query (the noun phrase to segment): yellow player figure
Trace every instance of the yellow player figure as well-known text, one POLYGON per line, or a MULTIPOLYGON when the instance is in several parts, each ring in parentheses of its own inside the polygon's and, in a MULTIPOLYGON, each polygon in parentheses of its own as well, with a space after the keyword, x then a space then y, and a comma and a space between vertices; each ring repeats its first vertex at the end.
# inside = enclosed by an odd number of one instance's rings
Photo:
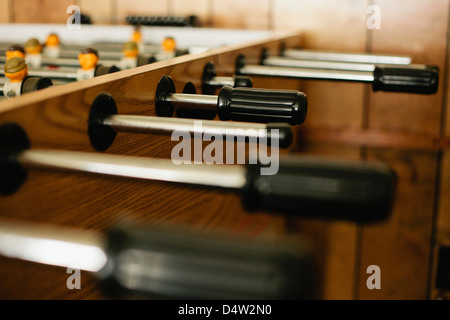
POLYGON ((32 38, 25 44, 26 60, 27 65, 32 69, 37 69, 41 68, 42 62, 42 50, 43 48, 40 42, 36 38, 32 38))
POLYGON ((142 53, 143 51, 144 53, 144 42, 140 26, 136 26, 134 31, 131 37, 131 41, 136 43, 138 47, 138 51, 142 53))
POLYGON ((78 57, 81 68, 81 69, 78 70, 77 79, 78 81, 85 80, 95 77, 96 68, 99 60, 98 54, 97 50, 96 50, 92 48, 86 48, 81 51, 78 57))
POLYGON ((58 58, 60 55, 61 48, 60 47, 60 40, 58 35, 54 33, 53 33, 48 36, 48 37, 46 41, 44 55, 50 58, 58 58))
POLYGON ((133 42, 134 41, 129 41, 124 44, 122 48, 123 57, 122 58, 119 65, 120 69, 124 70, 134 68, 138 66, 138 60, 139 52, 137 43, 133 42))
POLYGON ((161 56, 160 60, 170 59, 176 56, 176 43, 175 39, 171 37, 167 37, 162 41, 161 46, 162 49, 161 56))
POLYGON ((7 61, 4 67, 5 76, 9 79, 7 81, 4 85, 3 91, 5 97, 10 98, 20 96, 21 92, 22 84, 24 80, 28 75, 28 67, 24 59, 20 57, 13 57, 7 61))
POLYGON ((6 59, 7 61, 11 59, 11 58, 18 57, 25 59, 26 53, 25 55, 25 51, 23 47, 19 45, 13 45, 9 47, 8 47, 6 51, 6 59))

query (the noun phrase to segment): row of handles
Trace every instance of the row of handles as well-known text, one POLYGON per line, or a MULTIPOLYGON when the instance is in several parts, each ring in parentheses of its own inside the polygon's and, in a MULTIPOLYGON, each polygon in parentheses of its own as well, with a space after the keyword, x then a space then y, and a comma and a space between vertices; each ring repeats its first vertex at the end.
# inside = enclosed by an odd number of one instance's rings
MULTIPOLYGON (((5 196, 18 190, 26 180, 28 170, 42 168, 121 176, 136 179, 163 180, 168 182, 198 185, 203 187, 232 189, 241 195, 244 207, 248 210, 264 210, 274 213, 313 217, 323 219, 343 219, 364 223, 381 221, 389 215, 395 192, 396 177, 394 172, 385 164, 355 161, 338 161, 329 159, 294 156, 280 158, 279 169, 277 175, 261 175, 261 162, 232 167, 197 165, 195 175, 187 174, 193 169, 172 165, 170 161, 93 153, 33 149, 24 129, 14 123, 6 123, 0 126, 0 170, 1 174, 0 191, 5 196), (169 179, 153 174, 159 170, 171 172, 169 179), (231 185, 223 185, 223 177, 227 177, 231 185), (100 165, 101 171, 92 170, 100 165)), ((109 293, 127 291, 143 293, 154 298, 188 299, 307 299, 312 286, 312 268, 307 250, 284 243, 273 245, 238 242, 193 234, 178 230, 140 230, 132 228, 119 228, 105 235, 102 244, 96 243, 105 260, 93 269, 102 281, 102 285, 109 293)), ((177 94, 171 77, 164 76, 159 83, 155 99, 156 110, 159 117, 170 117, 176 112, 178 116, 195 118, 195 110, 206 111, 209 117, 218 115, 219 119, 260 123, 282 122, 286 137, 293 136, 289 126, 302 124, 306 120, 307 108, 306 94, 295 91, 223 87, 217 96, 189 93, 177 94)), ((93 101, 88 125, 90 138, 95 150, 104 151, 114 142, 116 131, 132 131, 124 122, 132 120, 145 122, 137 131, 141 133, 155 133, 155 129, 149 130, 150 117, 129 119, 118 114, 116 104, 112 95, 102 94, 93 101)), ((424 93, 433 93, 437 87, 437 70, 428 68, 412 71, 406 68, 374 69, 374 89, 379 90, 424 93)), ((24 255, 20 247, 13 251, 8 244, 24 241, 39 241, 40 236, 31 237, 33 225, 27 234, 22 227, 0 221, 0 254, 32 261, 33 257, 24 255)), ((56 262, 58 254, 52 253, 42 263, 68 266, 67 262, 56 262)), ((275 127, 272 125, 259 128, 267 131, 275 127)), ((240 70, 245 70, 245 63, 240 70)))
MULTIPOLYGON (((236 68, 233 86, 238 87, 249 87, 253 84, 250 79, 242 76, 258 76, 337 81, 347 81, 371 83, 374 91, 399 92, 421 94, 433 94, 437 92, 439 85, 439 69, 434 66, 406 64, 401 60, 401 64, 377 64, 338 62, 323 60, 304 60, 294 55, 290 56, 272 57, 268 55, 267 51, 263 50, 260 65, 248 65, 244 55, 239 55, 236 61, 236 68)), ((203 93, 209 94, 218 86, 229 84, 229 80, 214 83, 216 76, 214 65, 208 64, 203 75, 203 93)), ((96 72, 96 76, 118 71, 115 67, 107 67, 99 65, 97 69, 102 71, 96 72)), ((55 80, 60 77, 59 73, 47 71, 44 76, 55 80)), ((30 75, 40 77, 42 71, 35 71, 30 75)))

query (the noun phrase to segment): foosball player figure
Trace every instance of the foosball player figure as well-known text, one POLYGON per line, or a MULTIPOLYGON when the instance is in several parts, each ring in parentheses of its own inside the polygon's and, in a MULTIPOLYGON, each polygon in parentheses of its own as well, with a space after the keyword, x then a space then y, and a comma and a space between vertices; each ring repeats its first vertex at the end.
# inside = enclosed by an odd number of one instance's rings
POLYGON ((120 68, 123 70, 134 68, 136 68, 138 65, 139 51, 137 43, 133 42, 134 41, 129 41, 124 44, 122 48, 122 52, 123 56, 120 62, 120 68))
POLYGON ((130 41, 134 42, 137 44, 139 53, 143 53, 144 52, 144 48, 145 44, 144 43, 144 39, 142 33, 142 28, 140 25, 136 25, 131 37, 130 41))
POLYGON ((176 56, 176 43, 175 39, 171 37, 167 37, 162 41, 161 46, 162 50, 161 55, 162 55, 162 59, 170 59, 176 56))
POLYGON ((4 67, 5 76, 8 78, 3 88, 4 96, 8 98, 12 98, 21 95, 21 90, 23 81, 28 75, 28 67, 24 59, 20 57, 13 57, 7 61, 4 67))
POLYGON ((96 70, 99 59, 98 55, 98 51, 92 48, 84 48, 80 53, 78 57, 81 69, 78 69, 77 79, 78 81, 90 79, 96 77, 96 70))
POLYGON ((95 77, 104 75, 120 71, 122 70, 115 65, 111 66, 104 66, 98 63, 99 61, 98 51, 92 48, 86 48, 81 51, 78 57, 79 59, 79 63, 81 67, 77 72, 77 79, 78 81, 90 79, 95 77))
POLYGON ((48 37, 46 41, 44 53, 45 56, 51 58, 58 58, 60 55, 61 49, 60 44, 60 40, 58 35, 54 33, 53 33, 48 36, 48 37))
POLYGON ((42 62, 42 53, 43 47, 40 42, 35 38, 31 38, 25 45, 26 58, 26 62, 30 69, 37 69, 41 68, 42 62))

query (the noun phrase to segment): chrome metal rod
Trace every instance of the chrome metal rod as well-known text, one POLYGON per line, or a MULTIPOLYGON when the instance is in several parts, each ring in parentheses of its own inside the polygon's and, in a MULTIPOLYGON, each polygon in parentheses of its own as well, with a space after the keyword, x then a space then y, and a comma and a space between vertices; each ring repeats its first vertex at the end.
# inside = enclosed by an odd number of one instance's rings
MULTIPOLYGON (((51 65, 55 66, 72 67, 78 68, 80 67, 79 60, 76 58, 51 58, 43 57, 42 61, 42 65, 51 65)), ((102 65, 107 66, 111 66, 115 65, 120 61, 118 60, 110 60, 100 59, 99 62, 102 65)), ((0 56, 0 60, 1 64, 6 62, 6 57, 2 56, 0 56)))
POLYGON ((29 72, 29 76, 46 77, 52 79, 56 78, 59 79, 65 79, 76 80, 77 78, 77 73, 63 70, 30 70, 29 72))
POLYGON ((92 272, 99 272, 106 264, 108 259, 104 249, 105 245, 105 239, 96 233, 87 231, 82 231, 71 229, 57 228, 47 225, 39 225, 39 228, 30 224, 20 224, 5 220, 0 221, 0 254, 7 257, 12 258, 50 265, 71 268, 78 268, 81 270, 92 272))
MULTIPOLYGON (((377 64, 355 63, 340 62, 308 60, 302 60, 290 58, 280 57, 269 57, 264 60, 263 65, 267 66, 282 67, 306 68, 315 69, 338 70, 344 70, 360 72, 374 72, 377 67, 388 67, 392 68, 394 66, 391 64, 377 64)), ((401 69, 425 69, 429 66, 420 64, 411 64, 407 65, 401 65, 401 69)))
POLYGON ((166 99, 167 102, 171 102, 175 109, 179 109, 177 108, 194 109, 213 110, 217 110, 218 97, 209 95, 187 94, 170 94, 166 99))
MULTIPOLYGON (((73 59, 69 58, 43 58, 42 63, 44 65, 49 65, 64 66, 80 68, 79 60, 74 58, 73 59)), ((106 66, 111 66, 115 65, 120 61, 118 60, 109 60, 99 59, 99 64, 106 66)))
POLYGON ((258 76, 288 77, 290 78, 307 79, 330 80, 352 81, 359 82, 373 82, 375 78, 373 72, 363 71, 333 70, 314 69, 302 68, 272 67, 274 66, 247 65, 239 70, 239 74, 258 76))
POLYGON ((109 126, 117 131, 141 133, 158 133, 171 135, 175 131, 189 132, 192 136, 195 133, 219 135, 225 136, 267 138, 267 125, 263 124, 234 122, 222 122, 206 120, 200 120, 173 118, 123 115, 111 115, 103 120, 103 124, 109 126))
POLYGON ((412 59, 407 56, 381 55, 369 54, 342 53, 334 52, 323 52, 311 50, 288 49, 283 52, 283 56, 297 59, 308 60, 321 60, 326 61, 345 62, 358 63, 381 64, 390 64, 407 65, 412 63, 412 59))
MULTIPOLYGON (((120 60, 123 55, 120 49, 116 52, 114 51, 98 51, 98 54, 100 58, 101 59, 120 60)), ((77 58, 80 52, 80 50, 79 50, 62 49, 60 53, 60 58, 77 58)))
POLYGON ((227 85, 233 87, 234 87, 235 83, 235 81, 234 77, 214 77, 206 83, 207 85, 221 87, 227 85))
POLYGON ((280 57, 271 57, 271 56, 263 60, 263 65, 272 66, 288 67, 307 68, 318 69, 341 70, 364 71, 373 72, 376 66, 374 64, 358 63, 335 62, 331 61, 311 60, 302 60, 290 58, 280 57))
MULTIPOLYGON (((109 56, 112 60, 118 57, 118 53, 122 52, 123 43, 94 43, 92 44, 83 46, 79 45, 78 46, 74 45, 62 45, 62 53, 67 52, 70 54, 71 50, 73 55, 73 53, 77 53, 75 57, 77 56, 80 51, 89 46, 98 50, 100 58, 105 58, 109 56)), ((144 44, 141 54, 155 54, 161 52, 161 44, 144 44)))
POLYGON ((178 165, 174 164, 171 160, 144 158, 128 156, 113 155, 67 151, 49 150, 25 150, 18 155, 18 162, 26 167, 65 170, 72 171, 124 177, 148 180, 154 180, 190 184, 204 186, 235 189, 242 189, 246 183, 246 167, 238 165, 222 165, 216 166, 203 164, 197 165, 182 164, 178 165))
MULTIPOLYGON (((77 57, 80 51, 88 47, 94 48, 98 51, 100 55, 111 56, 115 57, 122 51, 123 43, 108 43, 88 43, 84 45, 70 44, 61 44, 61 53, 68 55, 73 55, 73 57, 77 57)), ((145 44, 144 47, 143 53, 156 53, 161 51, 161 45, 157 44, 145 44)), ((11 43, 0 43, 0 54, 4 55, 5 53, 11 45, 11 43)))

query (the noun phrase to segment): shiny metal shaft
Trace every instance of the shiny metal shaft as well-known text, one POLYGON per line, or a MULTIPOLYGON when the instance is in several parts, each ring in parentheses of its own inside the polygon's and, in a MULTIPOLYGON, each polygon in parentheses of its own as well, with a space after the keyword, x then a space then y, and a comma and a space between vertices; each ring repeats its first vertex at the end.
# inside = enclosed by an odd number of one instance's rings
MULTIPOLYGON (((75 58, 43 58, 43 62, 42 60, 43 65, 47 65, 64 66, 79 68, 80 67, 79 60, 75 58)), ((104 66, 112 66, 118 64, 119 60, 108 60, 100 59, 98 63, 104 66)))
POLYGON ((234 122, 222 122, 207 120, 199 120, 174 118, 139 116, 123 115, 111 115, 103 120, 103 124, 111 127, 116 131, 140 133, 153 133, 170 135, 175 131, 188 132, 192 135, 196 133, 204 134, 223 135, 221 136, 231 135, 238 137, 248 137, 263 138, 267 137, 267 125, 263 124, 234 122))
POLYGON ((232 77, 214 77, 206 83, 207 85, 220 87, 223 86, 227 85, 233 87, 234 87, 235 83, 235 79, 232 77))
POLYGON ((127 156, 67 151, 49 150, 26 150, 19 154, 18 160, 24 167, 55 169, 124 177, 149 180, 154 180, 199 185, 213 187, 218 187, 236 189, 241 189, 245 186, 246 180, 246 167, 237 165, 221 165, 217 166, 204 164, 198 165, 183 164, 177 165, 170 160, 146 158, 127 156))
POLYGON ((314 69, 304 68, 294 68, 253 65, 247 65, 240 69, 239 73, 246 75, 261 76, 287 77, 289 78, 306 79, 333 80, 363 82, 374 82, 374 76, 373 72, 363 71, 333 70, 314 69))
POLYGON ((181 108, 190 109, 217 110, 218 97, 209 95, 187 94, 170 94, 166 99, 166 101, 171 102, 175 109, 181 108))
POLYGON ((283 52, 283 56, 297 59, 308 60, 319 60, 328 61, 343 62, 358 63, 381 64, 393 64, 406 65, 412 63, 412 58, 405 56, 382 55, 368 54, 342 53, 334 52, 324 52, 309 50, 288 49, 283 52))
POLYGON ((263 64, 269 66, 291 67, 302 68, 322 69, 335 70, 342 70, 363 71, 374 72, 376 65, 372 64, 360 63, 334 62, 330 61, 310 60, 302 60, 290 58, 280 57, 269 57, 264 60, 263 64))
POLYGON ((30 70, 29 72, 29 76, 46 77, 51 79, 55 78, 62 79, 74 80, 74 82, 77 78, 77 74, 76 71, 72 72, 68 71, 52 70, 30 70))
POLYGON ((38 229, 35 225, 21 224, 3 219, 0 223, 0 254, 7 257, 56 266, 71 268, 92 272, 98 272, 104 267, 108 259, 104 249, 105 245, 103 237, 94 232, 73 230, 53 227, 48 225, 40 225, 38 229))

